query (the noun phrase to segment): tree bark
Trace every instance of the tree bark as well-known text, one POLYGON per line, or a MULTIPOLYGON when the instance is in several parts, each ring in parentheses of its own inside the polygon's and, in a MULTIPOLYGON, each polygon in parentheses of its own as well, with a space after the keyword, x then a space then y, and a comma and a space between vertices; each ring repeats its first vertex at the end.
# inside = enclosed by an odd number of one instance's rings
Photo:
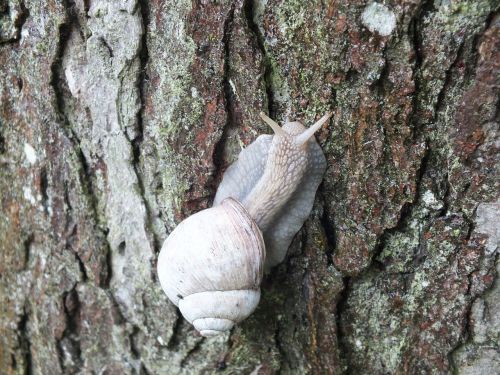
POLYGON ((454 1, 388 0, 378 5, 369 1, 226 0, 222 1, 4 0, 0 2, 0 374, 436 374, 494 374, 500 366, 500 303, 498 247, 500 233, 498 95, 500 83, 500 23, 498 0, 454 1), (163 294, 154 267, 162 243, 178 222, 210 204, 223 173, 244 146, 269 130, 257 115, 262 110, 281 123, 288 117, 308 125, 331 109, 334 119, 316 135, 329 162, 312 214, 293 242, 285 261, 264 278, 260 305, 251 317, 223 337, 206 339, 198 335, 163 294))

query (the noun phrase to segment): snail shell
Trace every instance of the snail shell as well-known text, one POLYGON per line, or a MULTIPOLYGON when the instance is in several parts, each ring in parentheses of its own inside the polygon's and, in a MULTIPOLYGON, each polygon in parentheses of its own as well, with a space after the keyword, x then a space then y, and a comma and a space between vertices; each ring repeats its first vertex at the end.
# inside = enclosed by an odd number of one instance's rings
POLYGON ((260 285, 263 275, 263 268, 265 257, 265 248, 262 233, 245 208, 236 200, 229 198, 222 201, 220 205, 201 211, 189 217, 178 225, 163 244, 158 261, 158 274, 161 285, 170 300, 178 307, 185 318, 204 336, 212 336, 228 330, 251 314, 257 306, 260 298, 260 285))

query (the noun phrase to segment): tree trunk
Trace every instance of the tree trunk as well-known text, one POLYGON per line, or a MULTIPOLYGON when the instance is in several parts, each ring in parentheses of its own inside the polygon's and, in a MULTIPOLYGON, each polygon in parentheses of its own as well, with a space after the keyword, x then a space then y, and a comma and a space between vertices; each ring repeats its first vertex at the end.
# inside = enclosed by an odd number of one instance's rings
POLYGON ((0 374, 483 374, 493 374, 500 367, 500 289, 497 279, 500 227, 498 102, 500 62, 500 20, 497 0, 458 1, 387 0, 379 5, 365 1, 256 1, 64 0, 0 0, 0 344, 0 374), (308 125, 331 109, 334 118, 316 135, 329 162, 312 214, 293 242, 285 261, 264 278, 260 305, 253 315, 225 336, 207 339, 200 336, 163 294, 154 269, 161 244, 178 222, 210 204, 224 170, 253 139, 270 131, 257 115, 263 110, 276 120, 297 119, 308 125))

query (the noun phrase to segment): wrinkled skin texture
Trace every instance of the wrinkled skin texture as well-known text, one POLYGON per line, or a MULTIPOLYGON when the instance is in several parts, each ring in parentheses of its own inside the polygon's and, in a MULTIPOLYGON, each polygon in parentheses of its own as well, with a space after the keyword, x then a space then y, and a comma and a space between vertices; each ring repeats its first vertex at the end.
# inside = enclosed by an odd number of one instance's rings
POLYGON ((0 7, 0 374, 104 373, 109 374, 324 374, 485 374, 498 367, 498 296, 498 154, 499 30, 498 1, 384 1, 384 5, 395 15, 396 25, 376 24, 393 17, 389 12, 365 28, 361 18, 367 1, 200 1, 59 1, 5 0, 0 7), (331 109, 333 120, 316 135, 329 163, 311 215, 291 245, 286 260, 263 281, 261 303, 252 316, 226 335, 212 340, 200 337, 162 293, 154 271, 160 245, 175 225, 191 214, 210 205, 223 172, 244 146, 269 130, 257 117, 261 110, 282 123, 287 117, 309 124, 331 109), (389 30, 387 36, 378 35, 376 29, 389 30))

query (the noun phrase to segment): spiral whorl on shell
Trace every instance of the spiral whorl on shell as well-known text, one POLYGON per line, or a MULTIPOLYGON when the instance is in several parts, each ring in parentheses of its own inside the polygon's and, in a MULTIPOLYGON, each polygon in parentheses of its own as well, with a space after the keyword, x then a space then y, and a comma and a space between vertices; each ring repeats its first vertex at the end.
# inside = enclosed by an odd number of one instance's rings
POLYGON ((178 225, 165 242, 160 253, 158 261, 158 275, 163 289, 171 301, 178 306, 184 317, 204 336, 212 336, 230 329, 237 323, 245 319, 255 310, 260 298, 260 285, 263 275, 263 268, 265 257, 265 247, 261 231, 242 205, 234 199, 228 198, 219 205, 199 212, 189 217, 178 225))

